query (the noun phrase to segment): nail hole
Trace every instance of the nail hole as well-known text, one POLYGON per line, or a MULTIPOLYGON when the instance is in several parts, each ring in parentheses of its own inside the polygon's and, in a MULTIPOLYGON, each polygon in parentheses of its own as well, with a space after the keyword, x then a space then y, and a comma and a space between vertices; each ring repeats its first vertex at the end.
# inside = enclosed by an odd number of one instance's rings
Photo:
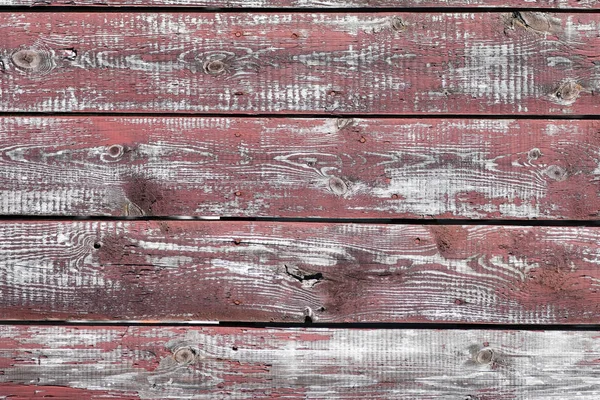
POLYGON ((100 249, 102 246, 100 242, 95 242, 93 245, 94 248, 96 249, 100 249))
POLYGON ((232 346, 232 350, 234 351, 238 351, 238 347, 236 346, 232 346))

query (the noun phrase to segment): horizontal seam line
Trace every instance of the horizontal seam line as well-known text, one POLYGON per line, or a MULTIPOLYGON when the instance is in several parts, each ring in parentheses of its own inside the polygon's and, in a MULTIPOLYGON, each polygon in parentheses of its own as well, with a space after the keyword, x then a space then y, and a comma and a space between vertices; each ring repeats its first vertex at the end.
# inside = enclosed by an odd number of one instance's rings
POLYGON ((465 6, 458 6, 442 7, 438 6, 426 7, 367 7, 363 8, 359 7, 307 7, 303 8, 295 7, 257 7, 245 8, 241 6, 225 8, 207 6, 161 5, 142 6, 97 4, 93 5, 52 5, 40 1, 29 6, 23 5, 6 5, 0 6, 0 13, 12 13, 16 12, 27 13, 56 13, 61 12, 84 13, 118 13, 135 12, 156 13, 170 11, 182 13, 234 14, 261 13, 277 14, 288 13, 298 14, 305 13, 319 13, 323 14, 346 13, 374 14, 385 13, 395 13, 402 14, 427 12, 434 13, 451 13, 455 12, 484 13, 528 12, 543 11, 559 14, 576 13, 587 14, 600 13, 600 8, 578 8, 570 7, 566 8, 538 7, 503 7, 485 6, 481 7, 465 6))
POLYGON ((277 217, 231 217, 209 216, 145 216, 133 217, 111 216, 72 216, 32 215, 0 215, 0 222, 19 221, 28 221, 32 222, 39 221, 73 222, 94 221, 131 222, 138 221, 168 221, 217 223, 218 222, 265 222, 288 223, 318 223, 341 224, 368 224, 391 225, 461 225, 484 226, 519 226, 528 227, 545 226, 550 227, 554 226, 561 227, 600 227, 600 220, 567 220, 487 219, 464 219, 460 218, 454 219, 428 218, 424 219, 412 218, 327 218, 277 217))
POLYGON ((30 117, 67 117, 71 118, 86 117, 102 117, 111 118, 120 117, 125 118, 129 117, 180 118, 217 118, 280 119, 319 119, 342 118, 377 119, 435 119, 439 120, 448 119, 511 120, 600 120, 600 114, 556 115, 521 115, 499 114, 386 114, 370 114, 350 113, 330 114, 288 113, 284 114, 262 113, 215 113, 147 112, 51 112, 0 112, 0 118, 5 117, 19 118, 30 117))
POLYGON ((278 328, 351 329, 380 329, 451 330, 510 330, 533 331, 600 331, 600 324, 518 324, 502 323, 498 324, 490 323, 408 323, 397 322, 384 323, 376 322, 354 323, 288 323, 266 322, 228 321, 215 322, 207 321, 164 321, 142 322, 133 320, 117 321, 95 320, 84 320, 80 321, 72 320, 1 320, 0 326, 8 326, 13 325, 18 326, 29 325, 52 326, 128 326, 151 327, 161 326, 166 327, 172 326, 209 327, 244 327, 261 329, 278 328))

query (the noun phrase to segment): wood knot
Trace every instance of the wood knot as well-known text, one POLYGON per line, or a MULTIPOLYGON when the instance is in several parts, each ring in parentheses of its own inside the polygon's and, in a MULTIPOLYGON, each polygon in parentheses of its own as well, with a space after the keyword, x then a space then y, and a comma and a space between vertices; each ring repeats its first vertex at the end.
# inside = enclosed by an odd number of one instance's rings
POLYGON ((541 151, 537 148, 532 148, 528 153, 528 159, 531 161, 539 159, 542 155, 541 151))
POLYGON ((341 179, 337 177, 331 177, 329 180, 329 187, 332 192, 337 195, 342 195, 346 193, 348 189, 346 183, 341 179))
POLYGON ((351 118, 341 118, 336 121, 336 126, 338 130, 341 130, 353 124, 353 119, 351 118))
POLYGON ((218 60, 209 60, 205 62, 203 66, 204 72, 210 75, 219 75, 224 73, 227 69, 227 64, 222 60, 216 59, 218 60))
POLYGON ((191 364, 195 362, 197 358, 197 351, 190 347, 181 347, 176 349, 173 353, 173 359, 179 364, 187 365, 191 364))
POLYGON ((564 181, 567 177, 567 171, 563 168, 559 166, 555 165, 551 165, 544 171, 547 176, 557 181, 564 181))
POLYGON ((12 62, 19 68, 27 70, 30 70, 39 68, 42 62, 42 55, 37 51, 30 49, 24 49, 13 53, 12 58, 12 62))
POLYGON ((121 155, 123 152, 123 147, 120 145, 114 145, 108 148, 108 154, 113 157, 117 157, 121 155))
POLYGON ((105 151, 100 155, 101 161, 108 163, 114 163, 120 161, 123 155, 133 150, 129 148, 118 144, 114 144, 105 149, 105 151))
POLYGON ((391 19, 391 26, 394 31, 399 32, 405 31, 407 27, 405 23, 402 18, 396 16, 391 19))
POLYGON ((526 29, 540 33, 557 33, 561 31, 561 21, 558 19, 541 12, 524 11, 520 12, 518 11, 512 13, 511 20, 512 25, 516 24, 526 29))
POLYGON ((561 104, 569 105, 575 102, 579 96, 583 88, 582 86, 575 81, 569 80, 562 83, 557 89, 554 94, 561 104))
POLYGON ((492 363, 494 359, 495 356, 493 350, 489 349, 483 349, 479 351, 476 353, 475 358, 476 363, 483 365, 487 365, 492 363))

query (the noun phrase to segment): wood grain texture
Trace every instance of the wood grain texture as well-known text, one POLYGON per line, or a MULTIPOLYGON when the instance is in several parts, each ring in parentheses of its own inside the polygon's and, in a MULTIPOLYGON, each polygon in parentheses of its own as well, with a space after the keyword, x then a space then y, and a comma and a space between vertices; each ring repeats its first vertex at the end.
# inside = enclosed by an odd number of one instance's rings
POLYGON ((287 8, 387 8, 425 7, 440 8, 447 7, 458 8, 487 7, 541 9, 597 9, 600 5, 598 0, 466 0, 75 0, 0 0, 0 6, 96 6, 100 7, 107 6, 123 6, 132 7, 141 6, 207 7, 211 9, 246 8, 272 8, 276 9, 287 8))
POLYGON ((600 340, 595 332, 531 332, 435 330, 244 329, 238 328, 90 327, 1 326, 0 331, 0 391, 10 399, 33 390, 45 393, 52 390, 62 399, 80 399, 83 394, 92 399, 122 398, 159 399, 204 398, 208 399, 293 398, 323 399, 327 398, 508 400, 513 399, 579 399, 596 400, 600 394, 600 340))
POLYGON ((64 215, 161 216, 178 215, 255 217, 422 218, 571 219, 575 220, 598 219, 600 214, 600 122, 588 120, 556 121, 527 120, 351 119, 178 118, 66 117, 0 118, 0 215, 64 215))
POLYGON ((385 322, 546 323, 597 323, 600 316, 599 293, 600 230, 595 228, 555 227, 449 226, 190 221, 80 222, 5 222, 0 225, 0 305, 2 319, 131 320, 175 320, 304 322, 307 317, 314 322, 385 322))
POLYGON ((600 114, 598 94, 600 87, 600 13, 543 14, 529 12, 505 13, 349 13, 345 14, 265 13, 166 13, 4 13, 0 15, 0 110, 15 112, 161 112, 345 114, 474 114, 551 115, 600 114))

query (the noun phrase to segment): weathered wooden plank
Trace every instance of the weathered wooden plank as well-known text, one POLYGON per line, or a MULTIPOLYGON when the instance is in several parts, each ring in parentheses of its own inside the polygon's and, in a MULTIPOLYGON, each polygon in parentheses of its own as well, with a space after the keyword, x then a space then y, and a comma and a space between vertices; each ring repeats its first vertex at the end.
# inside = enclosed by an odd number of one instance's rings
POLYGON ((304 398, 449 399, 583 399, 596 400, 600 394, 600 340, 595 332, 532 332, 436 330, 250 329, 235 328, 95 327, 1 326, 0 331, 0 390, 7 396, 34 389, 43 393, 52 385, 59 398, 77 398, 83 390, 93 398, 119 398, 123 396, 147 399, 185 398, 304 398))
POLYGON ((600 208, 599 186, 600 176, 600 122, 588 120, 556 121, 531 120, 343 119, 187 118, 55 117, 15 118, 0 118, 0 215, 102 215, 125 216, 153 215, 323 217, 358 218, 415 218, 598 219, 600 208))
POLYGON ((129 7, 148 6, 204 7, 225 9, 232 8, 321 8, 402 8, 410 7, 427 8, 441 8, 446 7, 459 8, 490 7, 540 9, 594 9, 600 6, 599 0, 477 0, 344 0, 76 0, 0 0, 0 6, 99 6, 125 6, 129 7))
POLYGON ((4 320, 67 319, 258 321, 304 322, 307 317, 314 322, 444 322, 517 323, 597 323, 600 313, 598 286, 600 279, 600 230, 595 228, 554 227, 448 226, 191 221, 80 221, 76 222, 5 222, 0 225, 0 308, 4 320))
POLYGON ((521 13, 348 13, 344 14, 284 13, 260 14, 162 13, 6 13, 0 15, 0 70, 0 107, 1 111, 52 112, 82 111, 143 112, 298 113, 321 114, 357 113, 366 114, 521 114, 552 115, 600 113, 600 103, 597 96, 600 85, 600 14, 590 13, 549 14, 521 13))

